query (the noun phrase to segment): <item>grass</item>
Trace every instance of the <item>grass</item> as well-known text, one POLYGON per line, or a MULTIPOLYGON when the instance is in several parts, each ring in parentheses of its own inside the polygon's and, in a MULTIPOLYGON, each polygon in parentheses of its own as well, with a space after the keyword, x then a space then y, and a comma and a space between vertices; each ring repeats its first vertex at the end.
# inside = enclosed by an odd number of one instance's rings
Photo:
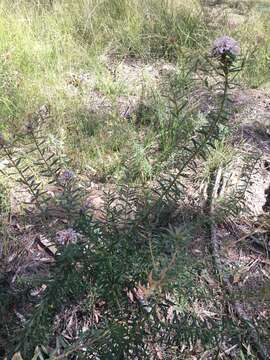
MULTIPOLYGON (((106 165, 101 166, 101 177, 117 174, 123 165, 121 152, 126 152, 124 138, 117 137, 117 143, 112 143, 110 134, 106 140, 106 134, 121 133, 123 127, 117 111, 117 99, 121 97, 128 98, 131 94, 146 99, 156 86, 151 79, 154 75, 150 73, 150 79, 144 76, 139 84, 132 79, 139 77, 137 72, 130 73, 131 78, 123 79, 115 77, 114 74, 125 59, 142 64, 153 64, 160 59, 173 62, 181 67, 190 66, 190 60, 195 62, 197 58, 206 54, 212 40, 219 34, 226 33, 238 39, 247 58, 247 64, 242 76, 242 81, 250 86, 257 87, 268 82, 269 66, 268 55, 270 30, 267 24, 268 15, 261 12, 259 6, 252 8, 243 24, 230 28, 229 23, 231 8, 220 22, 218 28, 208 26, 206 16, 214 19, 214 15, 204 13, 198 1, 191 1, 185 6, 179 1, 120 1, 80 0, 75 3, 70 1, 53 1, 51 5, 42 2, 34 3, 30 1, 1 2, 0 13, 1 95, 1 129, 20 129, 28 116, 45 104, 50 105, 52 118, 50 132, 64 142, 68 152, 78 162, 77 154, 80 153, 82 167, 89 165, 97 169, 103 158, 106 165), (89 107, 94 106, 102 107, 103 103, 91 105, 88 98, 91 92, 111 105, 109 115, 104 116, 105 120, 100 120, 88 113, 89 107), (90 74, 90 81, 86 82, 77 77, 90 74)), ((128 123, 128 136, 141 143, 141 130, 128 123)), ((232 10, 242 14, 248 1, 241 7, 232 10)), ((164 149, 173 145, 165 144, 169 139, 165 139, 164 149)), ((144 134, 152 130, 144 127, 144 134)))

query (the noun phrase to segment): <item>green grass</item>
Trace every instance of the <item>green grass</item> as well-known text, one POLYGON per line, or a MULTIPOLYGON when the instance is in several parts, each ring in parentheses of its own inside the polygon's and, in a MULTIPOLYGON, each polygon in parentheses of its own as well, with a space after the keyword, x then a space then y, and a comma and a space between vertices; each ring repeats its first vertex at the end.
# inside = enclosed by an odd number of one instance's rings
MULTIPOLYGON (((188 141, 194 130, 203 123, 204 118, 196 109, 184 108, 179 117, 173 117, 167 112, 168 96, 171 91, 185 101, 192 89, 202 86, 193 78, 196 61, 208 56, 213 39, 223 34, 231 35, 239 41, 246 61, 244 69, 240 75, 241 86, 268 88, 269 79, 270 14, 264 10, 270 2, 257 2, 247 1, 239 2, 225 1, 226 11, 218 20, 218 26, 215 25, 216 14, 202 9, 199 1, 191 1, 184 5, 182 1, 140 0, 82 0, 74 1, 54 0, 51 7, 47 1, 2 1, 0 6, 0 130, 9 138, 24 129, 30 115, 45 104, 50 106, 50 115, 46 129, 51 145, 56 152, 71 160, 71 164, 79 173, 94 176, 97 182, 126 182, 138 184, 155 180, 159 173, 174 165, 178 149, 188 141), (155 73, 161 61, 174 64, 174 82, 170 88, 165 80, 155 73), (119 109, 119 101, 128 104, 131 97, 135 97, 136 108, 131 118, 122 118, 119 109), (239 24, 230 26, 231 13, 245 18, 239 24)), ((205 171, 205 179, 213 165, 231 156, 229 148, 221 146, 221 150, 210 155, 205 171)))
MULTIPOLYGON (((201 41, 205 41, 205 25, 202 20, 199 5, 195 3, 184 7, 179 5, 174 9, 169 3, 157 1, 116 1, 80 0, 75 3, 70 1, 54 1, 52 7, 25 1, 9 2, 1 2, 0 10, 1 58, 0 66, 1 72, 1 129, 6 128, 6 132, 18 131, 23 127, 29 114, 35 111, 44 104, 49 104, 52 112, 50 131, 64 141, 68 153, 76 157, 79 151, 82 166, 105 162, 101 169, 105 176, 115 172, 119 167, 121 153, 126 151, 123 147, 125 134, 117 138, 117 144, 112 138, 121 133, 126 124, 117 119, 117 114, 104 121, 87 114, 87 99, 90 91, 97 91, 112 103, 112 113, 118 96, 126 96, 135 91, 131 81, 115 81, 107 68, 108 62, 112 60, 121 63, 125 57, 132 58, 144 63, 151 62, 161 58, 177 61, 178 53, 184 53, 189 50, 194 52, 202 46, 201 41), (95 80, 90 86, 80 86, 75 96, 70 95, 69 86, 70 73, 80 74, 89 73, 95 80), (74 142, 73 135, 81 140, 74 142)), ((127 135, 140 141, 140 132, 128 125, 132 133, 127 135)), ((152 84, 145 79, 145 87, 150 89, 152 84)), ((137 87, 135 94, 140 96, 140 91, 137 87)))
MULTIPOLYGON (((29 115, 45 103, 50 105, 52 118, 50 126, 51 133, 65 143, 66 150, 76 161, 76 165, 94 167, 104 161, 106 165, 100 167, 102 177, 117 174, 123 165, 121 152, 126 153, 125 136, 129 136, 137 142, 141 143, 142 133, 151 135, 152 129, 146 126, 143 131, 116 118, 120 116, 115 111, 117 99, 122 96, 127 97, 131 94, 148 97, 156 86, 146 76, 141 87, 135 87, 131 79, 115 79, 112 72, 108 70, 108 64, 113 62, 114 69, 125 60, 146 64, 155 63, 159 58, 185 67, 208 52, 213 39, 220 34, 226 33, 238 39, 247 58, 247 65, 242 76, 242 81, 250 86, 261 86, 269 81, 269 58, 270 29, 268 23, 269 15, 261 10, 259 5, 246 12, 246 21, 235 28, 230 28, 225 17, 219 28, 211 28, 211 22, 204 13, 198 1, 191 1, 185 6, 181 1, 139 0, 106 0, 52 1, 52 5, 46 2, 25 1, 21 0, 16 2, 2 1, 0 7, 0 102, 1 130, 20 131, 29 115), (87 104, 89 93, 95 91, 111 101, 111 120, 106 115, 104 120, 88 113, 87 104), (85 74, 89 74, 93 81, 87 84, 79 83, 75 96, 70 89, 70 74, 85 74), (111 138, 116 134, 122 132, 123 127, 127 127, 123 134, 123 140, 120 135, 115 143, 111 138), (257 53, 250 55, 255 48, 257 53)), ((170 135, 165 139, 161 129, 162 148, 165 152, 173 146, 170 135)), ((228 2, 230 11, 243 13, 246 9, 243 5, 240 10, 228 2)), ((162 102, 154 107, 162 108, 162 102)), ((140 144, 139 149, 149 145, 140 144)))

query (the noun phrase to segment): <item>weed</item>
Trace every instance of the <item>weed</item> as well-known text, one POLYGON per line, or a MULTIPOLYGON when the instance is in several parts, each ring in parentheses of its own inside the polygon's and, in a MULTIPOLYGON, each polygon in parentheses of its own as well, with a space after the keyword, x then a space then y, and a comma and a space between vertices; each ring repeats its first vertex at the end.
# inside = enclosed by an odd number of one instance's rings
MULTIPOLYGON (((194 240, 200 235, 202 242, 210 221, 200 204, 195 204, 198 179, 212 183, 212 175, 219 166, 226 167, 231 165, 236 155, 230 144, 229 118, 232 110, 228 95, 239 71, 241 83, 259 86, 267 78, 269 32, 266 15, 259 14, 250 4, 248 16, 245 6, 240 9, 246 18, 236 31, 226 26, 213 29, 205 20, 203 9, 197 1, 188 2, 152 0, 95 0, 9 1, 3 0, 0 5, 0 98, 1 108, 0 141, 1 155, 8 164, 2 171, 4 193, 0 198, 1 236, 8 238, 6 220, 9 210, 6 179, 22 193, 20 215, 34 239, 34 246, 45 248, 50 257, 44 272, 31 269, 25 278, 21 272, 23 266, 12 263, 16 269, 15 275, 3 268, 0 281, 1 293, 0 312, 9 331, 13 333, 8 339, 1 329, 1 357, 19 351, 26 358, 123 359, 175 358, 186 359, 191 354, 215 357, 229 348, 237 347, 235 354, 240 354, 241 338, 247 338, 246 327, 238 328, 232 319, 228 319, 221 289, 205 270, 209 259, 190 255, 194 240), (204 60, 212 39, 223 31, 240 39, 244 61, 237 67, 238 48, 232 38, 218 38, 212 55, 217 58, 204 60), (100 199, 100 209, 87 201, 88 180, 106 188, 100 199), (118 101, 135 96, 135 109, 122 113, 118 101), (194 96, 204 90, 210 98, 207 110, 202 109, 201 101, 194 96), (170 62, 171 73, 165 76, 159 69, 161 62, 170 62), (123 64, 134 75, 121 78, 117 73, 123 64), (255 54, 253 48, 259 35, 264 36, 255 54), (150 64, 153 69, 145 76, 145 67, 150 64), (55 248, 54 252, 49 251, 52 242, 55 248), (21 309, 14 308, 20 302, 21 309)), ((220 201, 220 213, 216 214, 220 221, 238 210, 231 198, 220 201)), ((242 187, 233 194, 234 200, 241 201, 254 165, 248 157, 242 187)), ((22 250, 30 256, 32 246, 22 250)), ((14 233, 20 240, 21 232, 14 233)))

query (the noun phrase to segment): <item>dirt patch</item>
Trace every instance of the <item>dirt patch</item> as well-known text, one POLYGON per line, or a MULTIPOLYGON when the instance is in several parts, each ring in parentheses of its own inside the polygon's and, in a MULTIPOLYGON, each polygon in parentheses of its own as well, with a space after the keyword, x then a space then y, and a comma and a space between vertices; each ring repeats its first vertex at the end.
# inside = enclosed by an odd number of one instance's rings
POLYGON ((162 83, 165 75, 177 72, 175 64, 159 61, 151 64, 147 64, 136 61, 126 60, 120 63, 116 63, 112 60, 108 59, 102 60, 106 62, 107 79, 105 73, 101 79, 96 75, 89 73, 72 73, 67 75, 66 84, 66 92, 70 97, 82 97, 82 106, 90 113, 97 115, 108 115, 115 114, 121 117, 130 117, 138 112, 140 107, 146 100, 150 93, 159 87, 162 83))
POLYGON ((270 93, 260 90, 247 90, 239 89, 233 93, 233 98, 235 110, 235 114, 234 119, 240 126, 243 136, 245 140, 249 140, 249 138, 264 152, 269 153, 270 147, 270 93))
POLYGON ((270 183, 270 94, 261 90, 248 90, 238 89, 234 91, 232 98, 234 103, 235 112, 233 120, 233 123, 236 123, 239 129, 236 133, 234 142, 236 146, 241 147, 246 153, 255 154, 260 158, 251 177, 249 186, 246 193, 246 204, 250 212, 256 217, 263 213, 267 208, 267 200, 269 196, 268 191, 270 183))

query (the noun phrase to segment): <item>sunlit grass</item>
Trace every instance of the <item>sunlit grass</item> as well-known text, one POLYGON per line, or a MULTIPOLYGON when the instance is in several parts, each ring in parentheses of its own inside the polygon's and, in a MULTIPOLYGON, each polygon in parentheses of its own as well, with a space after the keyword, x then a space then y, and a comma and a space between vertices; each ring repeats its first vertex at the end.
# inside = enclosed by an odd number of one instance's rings
MULTIPOLYGON (((147 97, 157 89, 150 76, 143 76, 143 80, 135 85, 134 79, 117 79, 114 75, 114 71, 124 71, 120 65, 126 61, 144 64, 154 64, 158 58, 184 68, 196 63, 197 59, 208 54, 210 44, 215 37, 225 33, 236 38, 241 45, 243 55, 246 59, 246 66, 242 74, 241 81, 249 86, 258 87, 268 83, 269 71, 269 51, 270 37, 269 16, 257 3, 252 8, 249 0, 238 6, 227 0, 230 11, 245 18, 240 23, 232 26, 226 14, 218 27, 212 27, 211 21, 215 19, 215 14, 206 15, 199 1, 190 1, 184 5, 182 1, 138 0, 105 0, 53 1, 51 6, 49 2, 17 0, 17 1, 2 1, 0 5, 0 100, 1 130, 13 131, 23 126, 29 114, 37 110, 44 104, 49 105, 51 110, 51 123, 49 129, 53 135, 63 140, 67 151, 79 167, 89 166, 102 169, 102 176, 120 172, 124 164, 122 155, 127 151, 125 142, 126 135, 140 145, 129 148, 135 158, 141 156, 136 151, 147 146, 142 139, 155 137, 152 126, 147 126, 153 121, 165 125, 156 136, 163 141, 161 151, 171 151, 174 144, 168 129, 161 110, 163 107, 162 98, 151 105, 154 111, 151 116, 142 114, 142 119, 146 117, 148 124, 143 129, 131 123, 121 123, 117 109, 117 99, 122 96, 127 98, 131 95, 147 97), (88 99, 91 92, 97 92, 111 103, 111 119, 103 120, 104 114, 98 119, 89 113, 88 99), (70 82, 71 74, 89 74, 93 81, 76 85, 76 90, 70 82), (114 63, 113 67, 109 68, 109 63, 114 63), (97 166, 104 162, 106 166, 97 166)), ((261 6, 267 6, 267 2, 261 2, 261 6)))

